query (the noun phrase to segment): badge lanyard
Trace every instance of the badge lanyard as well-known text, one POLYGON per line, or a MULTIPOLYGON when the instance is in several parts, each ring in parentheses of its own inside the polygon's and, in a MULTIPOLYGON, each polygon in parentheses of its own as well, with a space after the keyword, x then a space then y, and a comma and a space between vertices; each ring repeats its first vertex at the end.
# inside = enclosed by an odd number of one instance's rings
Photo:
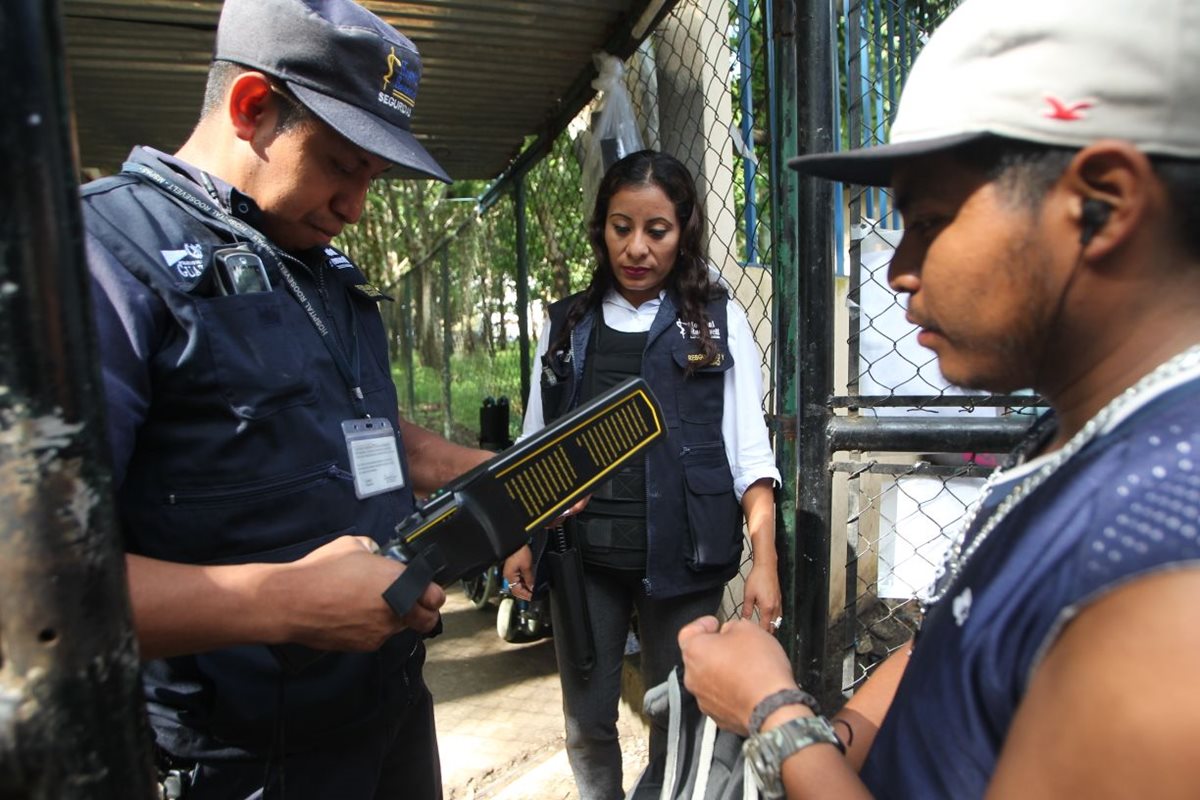
MULTIPOLYGON (((333 359, 349 391, 358 419, 343 421, 342 426, 357 497, 361 499, 397 489, 405 485, 404 473, 400 463, 395 433, 386 417, 373 419, 367 412, 361 387, 357 326, 353 303, 349 303, 352 353, 348 360, 334 337, 334 332, 320 315, 283 261, 288 259, 308 269, 301 261, 274 246, 262 233, 146 166, 136 162, 125 162, 122 171, 152 183, 198 213, 220 222, 247 239, 272 257, 291 294, 304 310, 333 359)), ((215 188, 208 188, 210 194, 215 194, 215 188)), ((211 180, 206 180, 206 186, 211 187, 211 180)))
POLYGON ((283 261, 289 259, 303 266, 303 262, 278 249, 259 231, 216 206, 194 195, 183 187, 143 164, 127 161, 122 168, 122 172, 147 180, 199 212, 222 223, 270 254, 290 293, 303 309, 329 352, 350 393, 355 412, 359 417, 369 418, 361 389, 359 348, 353 304, 350 304, 352 353, 349 360, 335 339, 333 330, 320 315, 283 261))

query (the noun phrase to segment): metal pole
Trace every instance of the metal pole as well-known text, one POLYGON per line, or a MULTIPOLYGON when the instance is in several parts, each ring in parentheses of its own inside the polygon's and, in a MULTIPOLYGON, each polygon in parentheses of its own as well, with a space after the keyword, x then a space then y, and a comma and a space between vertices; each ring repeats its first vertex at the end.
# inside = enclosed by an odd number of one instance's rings
POLYGON ((797 612, 800 587, 800 559, 797 543, 798 510, 797 497, 801 477, 796 435, 799 367, 798 298, 799 294, 797 194, 798 175, 785 166, 788 159, 797 154, 797 80, 799 59, 795 34, 796 0, 774 0, 772 12, 772 66, 771 94, 773 98, 771 166, 774 289, 771 300, 775 331, 774 447, 782 478, 782 487, 778 494, 776 540, 782 596, 783 624, 777 634, 794 665, 798 663, 799 638, 803 629, 797 612))
MULTIPOLYGON (((833 290, 834 260, 832 186, 828 181, 801 176, 798 182, 799 265, 802 276, 798 311, 799 393, 798 426, 800 460, 796 529, 801 558, 800 592, 796 610, 797 623, 802 626, 795 666, 803 685, 828 699, 839 690, 837 675, 826 669, 826 639, 830 583, 830 543, 832 474, 829 469, 830 454, 827 425, 832 414, 829 399, 833 394, 833 290)), ((837 89, 831 0, 806 0, 797 13, 795 38, 801 58, 796 68, 799 153, 832 151, 834 124, 833 95, 837 89)))
POLYGON ((452 393, 451 358, 453 347, 450 295, 450 274, 448 244, 440 252, 442 294, 441 301, 443 320, 442 380, 443 434, 448 439, 452 437, 452 393))
POLYGON ((1000 417, 919 418, 891 417, 835 417, 830 419, 826 433, 832 451, 885 451, 927 453, 954 453, 973 452, 1004 453, 1013 448, 1029 430, 1034 418, 1026 415, 1011 415, 1000 417))
POLYGON ((401 357, 404 373, 407 416, 411 419, 415 417, 416 405, 413 348, 415 332, 412 292, 413 278, 411 274, 403 278, 402 322, 403 332, 401 352, 401 357))
POLYGON ((516 280, 517 310, 519 333, 521 395, 523 409, 527 407, 530 389, 531 358, 529 329, 529 272, 525 175, 520 173, 514 180, 514 200, 516 231, 517 276, 516 280))
POLYGON ((0 783, 3 798, 150 798, 156 790, 140 684, 123 559, 113 512, 102 415, 95 398, 102 395, 95 354, 66 94, 58 3, 39 0, 6 3, 0 30, 0 94, 5 112, 0 118, 0 783))
POLYGON ((754 150, 753 131, 754 112, 753 103, 753 78, 751 44, 751 20, 747 0, 737 0, 737 15, 739 31, 738 46, 738 56, 740 99, 740 129, 744 145, 750 154, 742 157, 745 192, 744 227, 746 242, 746 266, 755 265, 759 259, 757 240, 757 192, 756 187, 757 165, 752 155, 754 150))

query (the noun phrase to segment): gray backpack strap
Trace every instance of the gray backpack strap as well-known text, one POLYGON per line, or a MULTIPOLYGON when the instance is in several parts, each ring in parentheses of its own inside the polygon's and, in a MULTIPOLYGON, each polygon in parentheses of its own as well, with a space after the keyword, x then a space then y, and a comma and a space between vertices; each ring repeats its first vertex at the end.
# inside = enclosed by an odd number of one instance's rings
POLYGON ((691 798, 693 800, 705 800, 705 796, 708 786, 712 765, 712 761, 717 729, 715 722, 705 715, 700 749, 698 755, 697 775, 691 798))
POLYGON ((700 712, 695 700, 683 687, 681 668, 676 667, 665 682, 646 691, 644 713, 661 722, 666 719, 668 730, 666 749, 643 771, 625 800, 759 800, 759 794, 742 752, 743 738, 731 732, 719 730, 713 720, 700 712))

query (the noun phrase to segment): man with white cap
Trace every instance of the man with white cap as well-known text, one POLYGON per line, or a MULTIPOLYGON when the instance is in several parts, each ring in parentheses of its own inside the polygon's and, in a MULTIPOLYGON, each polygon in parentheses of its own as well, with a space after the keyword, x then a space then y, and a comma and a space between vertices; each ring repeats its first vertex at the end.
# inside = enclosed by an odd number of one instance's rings
POLYGON ((176 155, 136 147, 119 175, 85 186, 82 193, 118 508, 124 534, 134 620, 143 658, 146 702, 163 769, 194 798, 439 798, 441 787, 431 697, 422 679, 423 638, 440 624, 441 588, 429 586, 405 616, 395 615, 381 596, 404 567, 375 553, 414 507, 414 493, 438 487, 492 454, 456 445, 399 419, 379 304, 388 301, 330 241, 362 215, 369 183, 393 166, 448 182, 447 175, 410 132, 422 62, 411 41, 351 0, 229 0, 223 6, 201 119, 176 155), (291 649, 271 645, 305 645, 306 658, 291 649))
POLYGON ((768 797, 790 797, 1197 797, 1200 793, 1194 742, 1200 734, 1200 695, 1189 687, 1200 653, 1194 601, 1200 594, 1200 102, 1200 5, 1190 0, 966 0, 935 33, 908 78, 888 145, 849 152, 800 156, 790 166, 815 176, 892 188, 906 228, 888 275, 893 289, 907 297, 907 314, 950 382, 1001 393, 1032 386, 1053 406, 1006 468, 991 476, 924 600, 927 612, 915 640, 884 663, 830 722, 819 716, 797 685, 780 645, 751 626, 702 618, 680 631, 687 685, 721 725, 751 733, 744 751, 768 797))

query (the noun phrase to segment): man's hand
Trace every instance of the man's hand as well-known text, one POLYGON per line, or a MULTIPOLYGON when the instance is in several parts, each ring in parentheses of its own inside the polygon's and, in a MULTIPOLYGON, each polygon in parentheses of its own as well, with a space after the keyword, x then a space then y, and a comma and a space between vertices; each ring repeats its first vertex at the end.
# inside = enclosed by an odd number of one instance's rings
POLYGON ((502 575, 508 581, 510 590, 514 597, 524 600, 531 600, 535 578, 531 548, 526 544, 507 558, 502 567, 502 575))
POLYGON ((267 587, 277 593, 278 611, 288 613, 286 640, 320 649, 340 651, 373 651, 392 636, 408 627, 426 633, 435 626, 446 598, 442 587, 430 583, 410 611, 402 617, 396 617, 381 595, 405 569, 403 564, 379 555, 375 542, 367 537, 343 536, 319 548, 281 571, 282 577, 267 587))
POLYGON ((425 633, 436 625, 446 595, 438 585, 428 585, 412 610, 402 618, 396 617, 381 595, 406 567, 379 554, 374 542, 367 537, 343 536, 290 563, 254 563, 227 565, 196 565, 175 563, 130 554, 125 557, 133 612, 142 659, 192 654, 242 644, 281 644, 291 642, 325 650, 370 651, 379 647, 387 638, 408 627, 425 633))
POLYGON ((796 688, 790 664, 782 647, 775 639, 753 623, 740 619, 729 620, 722 627, 714 616, 705 616, 690 623, 679 630, 678 639, 683 658, 685 686, 695 696, 702 711, 713 718, 720 727, 746 736, 750 716, 756 704, 768 695, 781 689, 796 688))

